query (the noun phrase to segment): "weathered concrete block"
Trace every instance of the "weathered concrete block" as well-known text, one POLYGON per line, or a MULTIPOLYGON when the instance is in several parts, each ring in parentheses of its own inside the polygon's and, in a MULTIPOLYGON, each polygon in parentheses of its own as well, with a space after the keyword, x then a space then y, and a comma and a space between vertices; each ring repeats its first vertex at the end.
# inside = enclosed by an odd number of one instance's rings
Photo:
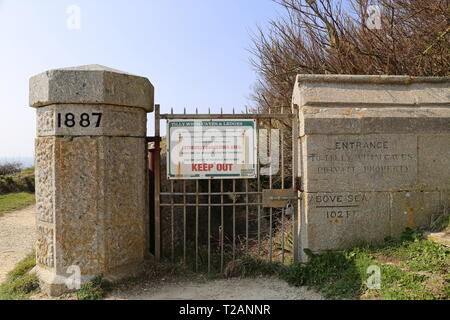
POLYGON ((418 136, 418 182, 423 190, 450 190, 450 134, 445 135, 428 135, 424 136, 422 135, 418 136))
POLYGON ((391 209, 392 214, 391 219, 391 234, 395 236, 401 233, 407 228, 413 229, 422 226, 430 225, 432 215, 440 212, 441 200, 440 192, 437 191, 433 192, 414 191, 412 192, 390 192, 391 200, 391 209))
POLYGON ((420 78, 392 76, 298 75, 293 95, 293 105, 299 110, 300 136, 300 170, 302 178, 302 185, 306 198, 301 215, 301 248, 308 248, 314 251, 346 248, 356 239, 372 241, 381 239, 388 235, 397 236, 407 227, 420 227, 429 223, 431 215, 437 213, 449 202, 450 174, 450 78, 420 78), (325 215, 330 212, 348 212, 335 204, 330 207, 320 207, 310 195, 344 195, 350 193, 371 195, 346 218, 329 219, 325 215))
POLYGON ((303 159, 302 163, 304 175, 304 190, 308 192, 341 191, 372 191, 409 190, 415 186, 417 175, 417 137, 413 135, 394 134, 390 135, 347 135, 337 134, 335 135, 316 135, 306 136, 302 139, 303 159))
POLYGON ((87 105, 66 104, 62 105, 51 105, 37 109, 37 134, 39 137, 48 136, 119 136, 142 137, 146 135, 147 118, 147 114, 145 110, 140 108, 123 107, 108 105, 87 105))
POLYGON ((334 192, 330 193, 305 193, 303 210, 305 214, 300 233, 307 236, 302 238, 301 249, 309 248, 315 251, 326 250, 330 250, 348 247, 360 241, 382 241, 385 237, 390 235, 390 223, 389 194, 385 192, 334 192))
POLYGON ((52 295, 58 295, 70 290, 68 279, 76 280, 76 270, 80 271, 79 280, 83 283, 98 275, 104 275, 105 279, 116 280, 137 275, 141 272, 147 252, 148 227, 147 214, 146 112, 152 108, 153 89, 146 79, 98 67, 83 67, 50 71, 31 79, 31 105, 37 108, 36 171, 37 224, 37 272, 44 291, 52 295))
POLYGON ((293 103, 299 106, 317 106, 322 107, 326 106, 337 107, 347 106, 351 108, 381 106, 391 107, 398 106, 403 107, 408 106, 430 106, 435 105, 448 106, 450 91, 448 83, 449 77, 425 77, 391 76, 343 75, 311 75, 305 74, 297 76, 296 82, 293 94, 293 103))
POLYGON ((88 65, 78 67, 57 69, 48 71, 35 76, 30 79, 30 91, 29 104, 33 107, 40 107, 55 104, 104 104, 142 108, 148 112, 152 112, 154 103, 154 88, 147 78, 141 77, 99 65, 88 65))
POLYGON ((432 106, 418 110, 417 106, 412 107, 408 106, 402 107, 380 107, 376 106, 364 107, 355 107, 341 106, 331 107, 315 105, 311 106, 302 106, 302 111, 301 116, 303 120, 303 124, 300 128, 300 135, 331 134, 356 134, 360 135, 371 134, 390 134, 394 133, 405 134, 414 134, 418 132, 425 134, 445 134, 450 126, 450 110, 445 108, 432 106))

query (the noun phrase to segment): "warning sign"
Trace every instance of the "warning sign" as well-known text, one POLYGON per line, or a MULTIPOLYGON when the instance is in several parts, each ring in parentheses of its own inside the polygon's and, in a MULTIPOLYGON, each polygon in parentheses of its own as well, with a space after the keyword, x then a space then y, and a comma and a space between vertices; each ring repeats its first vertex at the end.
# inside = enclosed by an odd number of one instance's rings
POLYGON ((239 120, 169 120, 167 126, 168 151, 167 162, 167 175, 169 179, 244 179, 256 178, 257 165, 256 130, 256 121, 252 119, 239 120))

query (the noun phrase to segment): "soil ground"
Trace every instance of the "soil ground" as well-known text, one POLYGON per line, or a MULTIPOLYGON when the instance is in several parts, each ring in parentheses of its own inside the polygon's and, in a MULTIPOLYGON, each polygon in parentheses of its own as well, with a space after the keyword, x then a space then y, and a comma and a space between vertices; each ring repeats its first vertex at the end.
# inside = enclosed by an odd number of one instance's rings
POLYGON ((320 294, 302 287, 294 287, 290 286, 285 282, 277 278, 260 277, 258 278, 249 278, 241 279, 237 278, 222 280, 183 280, 153 281, 134 286, 130 288, 117 288, 107 296, 108 300, 124 299, 139 300, 242 300, 322 300, 323 298, 320 294))
POLYGON ((33 250, 35 241, 35 205, 14 212, 6 213, 4 216, 0 217, 0 284, 4 281, 8 272, 14 268, 16 264, 28 255, 33 250))
MULTIPOLYGON (((177 300, 181 299, 190 300, 235 300, 297 300, 322 299, 321 295, 305 288, 299 288, 291 287, 285 282, 276 278, 261 277, 252 279, 207 280, 201 277, 180 280, 170 279, 152 281, 144 281, 130 285, 123 285, 116 288, 105 298, 109 300, 120 300, 124 299, 141 300, 177 300)), ((32 251, 35 241, 35 206, 31 206, 24 209, 9 213, 0 218, 0 283, 4 281, 8 272, 14 268, 16 264, 32 251)), ((30 299, 44 300, 50 298, 41 293, 30 299)), ((71 294, 58 299, 74 299, 75 295, 71 294)))

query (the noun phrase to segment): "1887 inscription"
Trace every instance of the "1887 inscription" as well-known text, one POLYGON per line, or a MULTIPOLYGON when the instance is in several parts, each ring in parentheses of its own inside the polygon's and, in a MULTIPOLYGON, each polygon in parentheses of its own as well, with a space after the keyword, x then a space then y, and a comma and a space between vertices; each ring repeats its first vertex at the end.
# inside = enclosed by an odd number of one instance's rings
POLYGON ((57 124, 58 128, 64 127, 72 128, 78 125, 83 128, 91 127, 91 125, 97 128, 101 126, 102 117, 102 113, 82 113, 78 119, 74 113, 68 113, 63 114, 59 112, 57 115, 57 124))

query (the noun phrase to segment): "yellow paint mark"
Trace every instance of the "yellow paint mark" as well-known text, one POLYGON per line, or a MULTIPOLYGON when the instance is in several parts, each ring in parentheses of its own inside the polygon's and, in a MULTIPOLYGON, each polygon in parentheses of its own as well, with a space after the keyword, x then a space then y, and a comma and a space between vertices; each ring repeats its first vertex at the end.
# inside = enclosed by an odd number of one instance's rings
POLYGON ((180 161, 177 165, 177 176, 180 177, 181 175, 181 165, 180 161))
POLYGON ((416 225, 414 219, 414 208, 410 207, 407 207, 407 227, 412 229, 416 227, 416 225))
POLYGON ((351 115, 352 109, 353 108, 345 108, 343 114, 343 116, 347 116, 351 115))

